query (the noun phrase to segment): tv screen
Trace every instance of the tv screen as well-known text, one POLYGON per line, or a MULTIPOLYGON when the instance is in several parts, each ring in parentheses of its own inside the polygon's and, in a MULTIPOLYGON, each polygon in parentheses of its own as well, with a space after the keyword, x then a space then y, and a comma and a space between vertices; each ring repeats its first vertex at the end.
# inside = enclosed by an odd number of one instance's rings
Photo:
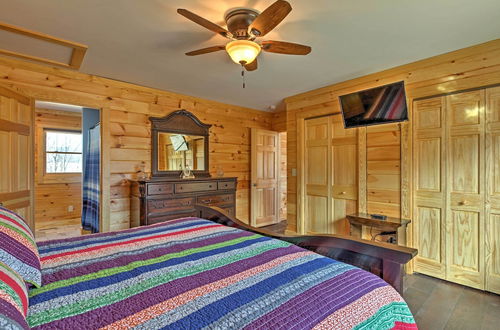
POLYGON ((185 139, 183 135, 171 135, 170 138, 171 141, 174 149, 174 151, 187 151, 188 149, 188 147, 185 139))
POLYGON ((362 126, 382 124, 394 122, 404 121, 408 119, 405 89, 403 81, 374 88, 341 96, 340 101, 341 109, 344 121, 344 127, 347 128, 362 126))

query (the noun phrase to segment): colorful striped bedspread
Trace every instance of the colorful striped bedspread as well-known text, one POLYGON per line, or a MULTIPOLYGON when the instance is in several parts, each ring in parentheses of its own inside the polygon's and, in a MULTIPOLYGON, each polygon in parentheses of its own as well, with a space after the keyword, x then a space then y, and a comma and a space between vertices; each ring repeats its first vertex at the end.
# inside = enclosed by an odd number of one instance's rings
POLYGON ((285 242, 195 218, 184 218, 155 225, 114 232, 39 243, 43 272, 43 287, 31 289, 28 322, 34 329, 119 329, 124 328, 155 329, 160 328, 183 329, 203 328, 218 329, 310 329, 387 329, 391 328, 416 329, 414 319, 405 302, 395 290, 378 277, 352 266, 326 258, 285 242))

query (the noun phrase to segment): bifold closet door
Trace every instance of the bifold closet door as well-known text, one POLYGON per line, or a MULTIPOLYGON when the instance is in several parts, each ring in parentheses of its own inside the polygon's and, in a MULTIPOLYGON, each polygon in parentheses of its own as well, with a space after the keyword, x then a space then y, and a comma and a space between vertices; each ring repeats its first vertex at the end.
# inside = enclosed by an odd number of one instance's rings
POLYGON ((342 116, 340 114, 331 116, 330 124, 331 136, 331 149, 332 195, 332 207, 333 233, 338 234, 349 235, 349 225, 345 215, 356 213, 357 209, 358 177, 357 169, 358 159, 358 147, 357 129, 344 129, 342 116))
POLYGON ((330 220, 332 216, 331 185, 331 159, 329 150, 331 137, 330 121, 330 117, 321 117, 317 118, 305 120, 305 172, 305 216, 306 232, 311 233, 332 233, 332 225, 330 220))
POLYGON ((414 260, 414 268, 417 272, 444 279, 446 275, 445 226, 446 212, 445 161, 446 157, 445 138, 445 125, 444 96, 414 102, 413 112, 414 152, 413 158, 414 178, 414 201, 413 205, 414 247, 418 248, 418 253, 414 260))
POLYGON ((304 136, 305 142, 305 216, 306 232, 311 233, 349 234, 349 225, 345 215, 357 212, 357 182, 358 152, 357 129, 344 129, 341 114, 332 115, 305 120, 305 132, 304 136))
POLYGON ((500 294, 500 87, 495 88, 490 88, 486 90, 486 214, 485 237, 485 275, 486 279, 485 290, 500 294))
POLYGON ((484 290, 484 229, 485 207, 484 190, 485 176, 485 141, 484 137, 485 115, 485 90, 479 90, 446 96, 447 150, 447 179, 448 199, 446 231, 447 259, 446 279, 461 284, 484 290))

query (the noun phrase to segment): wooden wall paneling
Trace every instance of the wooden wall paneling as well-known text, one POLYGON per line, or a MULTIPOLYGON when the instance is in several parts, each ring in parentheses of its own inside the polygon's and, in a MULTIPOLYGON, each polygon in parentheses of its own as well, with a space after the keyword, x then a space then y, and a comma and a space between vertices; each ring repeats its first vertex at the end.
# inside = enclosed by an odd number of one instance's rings
POLYGON ((485 265, 485 290, 500 294, 500 87, 486 89, 486 129, 485 133, 486 143, 485 155, 486 159, 485 192, 486 207, 485 214, 485 225, 484 229, 485 235, 484 255, 485 265))
POLYGON ((306 125, 304 118, 299 118, 296 123, 297 127, 297 136, 295 141, 289 137, 287 132, 287 145, 288 155, 287 155, 289 166, 292 170, 296 167, 296 181, 290 180, 289 178, 287 185, 288 192, 287 229, 293 231, 294 229, 300 234, 305 234, 307 229, 305 224, 306 210, 306 192, 307 194, 305 169, 306 169, 305 157, 306 143, 305 137, 306 125), (296 194, 290 189, 290 185, 294 185, 296 189, 296 194), (290 205, 295 205, 296 212, 294 213, 290 205), (296 150, 290 147, 296 144, 296 150), (294 159, 291 162, 290 159, 294 159))
POLYGON ((485 171, 484 156, 484 127, 485 119, 484 103, 485 93, 484 89, 475 91, 451 95, 446 97, 447 151, 448 167, 446 179, 449 197, 447 201, 446 230, 447 261, 446 278, 451 281, 477 288, 484 289, 484 219, 485 215, 484 192, 484 175, 485 171))
POLYGON ((414 262, 414 270, 421 273, 444 279, 446 275, 446 202, 447 198, 446 179, 446 149, 445 142, 446 126, 445 97, 437 97, 430 99, 414 102, 413 109, 413 164, 414 174, 413 229, 413 246, 419 250, 414 262))
POLYGON ((366 127, 359 127, 358 130, 358 212, 363 213, 367 213, 367 164, 366 160, 367 154, 366 150, 367 140, 366 127))
MULTIPOLYGON (((129 222, 127 211, 111 211, 110 204, 112 199, 120 200, 129 197, 128 183, 123 182, 111 185, 111 175, 123 175, 130 178, 135 178, 137 169, 144 165, 147 171, 150 167, 150 160, 146 154, 136 150, 147 150, 150 138, 148 116, 163 116, 182 107, 192 112, 202 121, 213 125, 210 137, 210 171, 214 176, 219 165, 227 176, 235 176, 239 177, 237 196, 237 217, 248 222, 249 216, 249 184, 250 164, 249 149, 251 128, 271 129, 273 122, 273 114, 252 109, 136 85, 58 68, 52 68, 13 59, 0 58, 0 73, 5 84, 16 89, 37 100, 74 104, 100 109, 102 122, 101 132, 102 142, 102 181, 103 187, 102 218, 103 230, 126 228, 129 222), (115 150, 111 153, 111 148, 128 150, 140 156, 133 160, 125 160, 113 159, 115 155, 120 155, 121 151, 115 150), (116 213, 112 218, 109 213, 116 213), (105 224, 110 219, 110 224, 105 224)), ((290 210, 294 210, 294 192, 290 210)))
MULTIPOLYGON (((455 51, 350 80, 292 96, 285 99, 287 118, 287 127, 289 147, 288 162, 292 169, 297 165, 297 155, 293 147, 297 141, 298 133, 298 119, 331 114, 339 111, 338 96, 361 90, 366 89, 401 80, 405 81, 409 106, 417 98, 422 98, 500 83, 500 38, 489 42, 455 51)), ((400 214, 404 216, 405 200, 413 200, 411 194, 412 189, 406 189, 403 184, 405 179, 405 174, 401 173, 401 192, 407 196, 401 196, 400 214)), ((294 178, 289 176, 288 183, 289 196, 293 201, 295 192, 299 190, 298 183, 294 178)), ((295 230, 296 215, 291 207, 288 214, 288 230, 295 230)), ((359 210, 363 209, 364 202, 362 194, 363 190, 360 182, 359 191, 359 210)), ((407 168, 409 164, 401 164, 401 169, 407 168)), ((365 154, 360 147, 360 155, 365 154)), ((396 206, 391 204, 392 212, 396 206)), ((364 179, 360 171, 360 180, 364 179)), ((363 163, 360 158, 360 167, 363 163)), ((409 208, 414 211, 414 206, 409 208)), ((410 137, 413 132, 409 132, 410 137)), ((387 208, 382 207, 382 211, 387 208)), ((410 158, 406 158, 410 162, 410 158)))
POLYGON ((32 165, 33 149, 32 129, 33 119, 33 104, 32 100, 17 91, 1 86, 0 87, 0 136, 0 150, 2 150, 2 156, 0 162, 0 202, 6 207, 18 213, 25 218, 29 226, 34 230, 33 207, 33 169, 32 165))
MULTIPOLYGON (((111 204, 114 200, 122 198, 129 198, 130 196, 129 181, 124 178, 116 185, 111 183, 111 170, 112 166, 111 161, 111 151, 113 136, 111 133, 111 127, 112 109, 107 106, 100 108, 100 115, 101 123, 100 127, 101 143, 101 195, 100 230, 102 232, 106 232, 111 230, 115 230, 130 227, 130 214, 128 218, 128 225, 126 220, 119 222, 111 218, 111 214, 120 212, 120 216, 127 210, 112 211, 111 204), (125 189, 126 194, 112 194, 113 188, 117 187, 125 187, 129 189, 125 189)), ((119 173, 124 177, 130 173, 119 173)), ((119 137, 127 137, 126 135, 122 135, 119 137)))
POLYGON ((287 214, 287 132, 279 132, 280 150, 280 207, 279 220, 286 220, 287 214))
POLYGON ((367 127, 366 147, 367 185, 367 213, 375 213, 395 217, 400 217, 401 213, 400 195, 401 189, 401 173, 400 162, 401 158, 400 137, 400 124, 388 124, 384 125, 367 127))

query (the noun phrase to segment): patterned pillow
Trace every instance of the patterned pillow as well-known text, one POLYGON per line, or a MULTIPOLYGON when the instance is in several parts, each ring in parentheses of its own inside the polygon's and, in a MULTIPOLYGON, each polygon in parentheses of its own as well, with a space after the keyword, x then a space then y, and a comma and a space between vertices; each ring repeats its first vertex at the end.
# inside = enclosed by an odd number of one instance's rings
POLYGON ((38 287, 41 287, 41 268, 40 259, 37 246, 35 242, 33 234, 28 226, 19 215, 0 206, 0 261, 6 264, 20 275, 25 281, 38 287))
POLYGON ((18 274, 5 264, 0 262, 0 329, 29 329, 26 318, 28 307, 28 295, 26 287, 22 278, 18 274))

